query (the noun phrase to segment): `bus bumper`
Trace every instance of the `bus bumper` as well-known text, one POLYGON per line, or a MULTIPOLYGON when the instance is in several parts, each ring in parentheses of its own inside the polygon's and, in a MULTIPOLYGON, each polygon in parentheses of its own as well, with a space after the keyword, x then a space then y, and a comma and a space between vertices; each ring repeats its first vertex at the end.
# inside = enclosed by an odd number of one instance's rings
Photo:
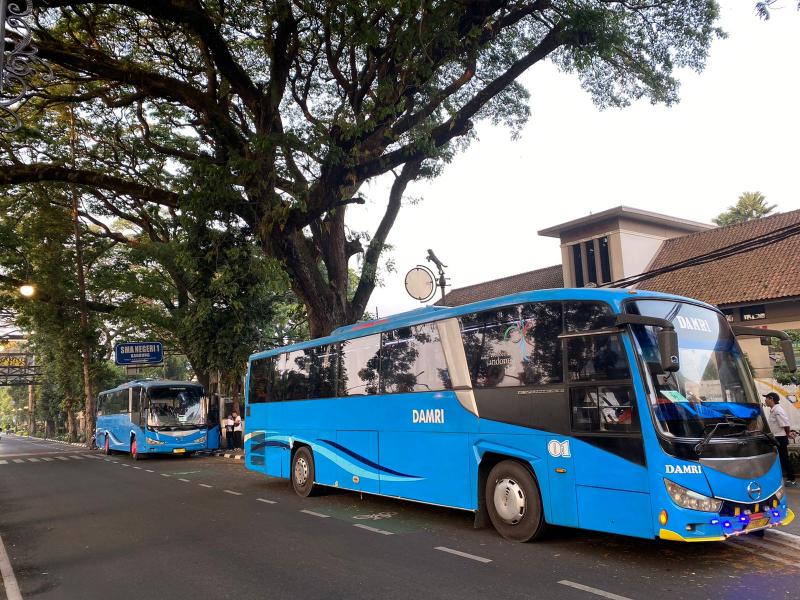
POLYGON ((713 525, 704 526, 702 530, 695 530, 693 535, 689 534, 683 535, 674 531, 662 527, 659 532, 659 538, 670 541, 695 542, 723 541, 731 537, 742 535, 746 535, 754 531, 758 531, 787 525, 793 521, 795 516, 791 509, 786 508, 784 517, 779 520, 774 520, 764 526, 751 530, 747 530, 743 527, 727 534, 721 532, 724 527, 725 517, 721 517, 717 519, 719 522, 713 525), (710 535, 710 527, 715 527, 721 533, 714 535, 710 535))

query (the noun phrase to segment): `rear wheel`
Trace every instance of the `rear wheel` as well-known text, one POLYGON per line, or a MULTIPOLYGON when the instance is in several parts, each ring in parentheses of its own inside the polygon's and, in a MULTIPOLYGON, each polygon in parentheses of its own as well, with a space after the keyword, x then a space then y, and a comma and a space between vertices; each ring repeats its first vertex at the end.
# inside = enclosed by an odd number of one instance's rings
POLYGON ((485 491, 485 501, 492 524, 501 536, 511 541, 526 542, 541 536, 545 525, 539 488, 531 472, 518 462, 508 460, 497 464, 491 470, 487 479, 485 491))
POLYGON ((309 448, 304 446, 298 449, 293 457, 291 473, 292 485, 296 493, 302 497, 307 497, 312 495, 315 491, 314 481, 315 475, 315 470, 313 454, 309 448))

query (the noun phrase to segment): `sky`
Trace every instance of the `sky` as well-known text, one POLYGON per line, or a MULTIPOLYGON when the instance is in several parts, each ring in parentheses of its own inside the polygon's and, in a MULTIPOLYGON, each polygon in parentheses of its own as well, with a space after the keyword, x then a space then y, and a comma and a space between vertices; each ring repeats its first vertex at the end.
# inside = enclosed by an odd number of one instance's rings
MULTIPOLYGON (((394 247, 385 257, 393 261, 396 271, 383 273, 383 285, 374 291, 367 310, 382 317, 422 306, 404 291, 405 272, 423 263, 430 247, 445 264, 451 286, 455 288, 560 263, 559 239, 537 236, 538 230, 622 204, 706 223, 735 202, 743 191, 761 191, 779 213, 800 208, 798 188, 800 129, 800 16, 794 0, 786 0, 766 23, 754 15, 755 0, 721 0, 721 25, 729 38, 713 42, 704 72, 679 71, 681 102, 669 108, 643 101, 626 108, 598 110, 575 76, 561 73, 550 63, 534 66, 520 80, 531 93, 531 117, 518 139, 512 140, 509 130, 486 123, 477 124, 478 137, 466 151, 458 155, 437 179, 410 185, 405 196, 421 199, 416 204, 404 206, 387 241, 394 247)), ((351 208, 348 218, 351 229, 373 232, 382 216, 388 194, 388 182, 380 181, 362 189, 368 204, 351 208)))

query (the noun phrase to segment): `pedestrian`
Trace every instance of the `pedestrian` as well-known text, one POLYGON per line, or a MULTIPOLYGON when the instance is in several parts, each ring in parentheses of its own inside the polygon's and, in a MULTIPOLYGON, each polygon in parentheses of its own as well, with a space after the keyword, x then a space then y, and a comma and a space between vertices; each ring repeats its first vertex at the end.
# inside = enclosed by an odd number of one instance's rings
POLYGON ((234 442, 234 432, 235 422, 232 414, 227 417, 225 421, 226 445, 227 449, 232 450, 234 442))
POLYGON ((243 427, 243 423, 241 418, 235 410, 233 413, 234 423, 234 447, 238 449, 242 447, 243 427))
POLYGON ((785 474, 787 486, 796 486, 794 469, 788 453, 788 445, 790 437, 794 439, 795 435, 790 428, 790 422, 784 409, 779 403, 780 399, 777 393, 771 392, 764 395, 767 406, 771 409, 768 418, 768 422, 771 432, 775 437, 778 444, 778 449, 781 466, 785 474))

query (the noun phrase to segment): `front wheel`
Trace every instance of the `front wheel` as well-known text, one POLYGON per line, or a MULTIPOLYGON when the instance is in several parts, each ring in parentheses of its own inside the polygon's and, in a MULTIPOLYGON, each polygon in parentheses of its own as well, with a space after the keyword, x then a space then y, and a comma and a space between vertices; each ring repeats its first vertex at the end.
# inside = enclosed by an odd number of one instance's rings
POLYGON ((501 536, 511 541, 526 542, 541 536, 545 525, 539 488, 531 472, 518 462, 509 460, 497 464, 491 470, 487 479, 485 491, 485 500, 491 522, 501 536))
POLYGON ((103 451, 105 455, 110 455, 111 453, 110 447, 109 438, 108 434, 106 432, 105 437, 104 446, 103 451))
POLYGON ((314 485, 315 469, 313 454, 309 448, 304 446, 298 449, 293 457, 291 473, 292 485, 296 493, 302 497, 307 497, 313 495, 316 490, 314 485))

